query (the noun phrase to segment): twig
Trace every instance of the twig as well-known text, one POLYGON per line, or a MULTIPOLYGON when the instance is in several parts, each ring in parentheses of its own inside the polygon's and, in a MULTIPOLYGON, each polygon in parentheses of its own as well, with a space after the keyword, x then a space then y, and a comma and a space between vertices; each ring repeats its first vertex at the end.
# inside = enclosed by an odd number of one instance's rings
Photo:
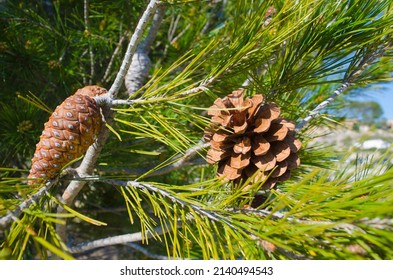
POLYGON ((46 184, 30 197, 25 200, 13 210, 8 212, 6 215, 0 218, 0 230, 3 230, 7 228, 13 221, 17 220, 19 215, 26 209, 30 207, 30 206, 34 204, 38 204, 38 202, 57 182, 57 180, 51 180, 47 182, 46 183, 46 184))
POLYGON ((152 232, 148 232, 144 235, 140 232, 133 233, 110 237, 96 240, 89 242, 83 243, 69 249, 71 253, 75 254, 77 253, 81 253, 98 248, 103 247, 121 244, 124 244, 132 242, 138 242, 147 239, 151 238, 157 235, 162 235, 168 232, 161 227, 156 227, 154 230, 154 236, 152 232))
MULTIPOLYGON (((116 97, 123 81, 127 70, 131 62, 131 59, 136 49, 137 45, 140 40, 149 20, 157 7, 159 1, 155 0, 151 0, 142 16, 130 41, 124 58, 120 69, 112 86, 106 95, 110 98, 116 97)), ((89 147, 85 155, 81 164, 77 169, 78 174, 82 175, 87 174, 91 174, 103 147, 109 135, 109 129, 103 126, 95 143, 89 147)), ((70 206, 74 200, 86 183, 86 181, 79 181, 73 180, 68 186, 62 196, 62 202, 70 206)), ((64 242, 67 242, 66 224, 57 224, 57 232, 64 242)), ((106 120, 110 124, 112 119, 113 111, 111 111, 109 107, 104 104, 100 104, 101 107, 106 120)), ((62 213, 66 211, 61 207, 58 208, 58 213, 62 213)))
POLYGON ((332 95, 330 95, 327 99, 322 102, 314 109, 310 112, 308 116, 301 120, 296 126, 296 131, 299 131, 315 117, 320 113, 322 109, 323 109, 327 106, 333 101, 334 101, 336 97, 340 95, 350 86, 350 82, 344 82, 341 86, 334 91, 332 95))
POLYGON ((331 103, 349 87, 350 87, 369 65, 373 61, 378 58, 383 56, 387 50, 391 47, 391 44, 387 44, 386 46, 368 54, 364 56, 362 60, 358 63, 357 67, 353 70, 344 78, 343 82, 327 99, 323 101, 319 104, 310 112, 308 116, 301 120, 296 126, 296 131, 299 131, 305 126, 314 118, 326 107, 331 103))
POLYGON ((123 83, 126 74, 128 70, 132 60, 132 58, 136 50, 138 44, 142 37, 144 31, 149 21, 156 9, 159 3, 159 0, 151 0, 148 5, 140 20, 139 21, 134 33, 133 34, 129 43, 126 53, 119 71, 118 72, 115 80, 113 84, 107 94, 113 99, 116 97, 119 90, 123 83))
MULTIPOLYGON (((225 217, 214 211, 207 210, 195 204, 187 202, 179 198, 174 196, 171 192, 159 188, 150 184, 133 181, 109 180, 99 180, 113 185, 122 186, 126 186, 136 188, 136 189, 147 190, 151 192, 160 194, 163 197, 170 199, 174 203, 176 203, 183 207, 188 207, 192 209, 196 213, 202 216, 206 217, 211 221, 215 221, 220 223, 224 223, 231 228, 235 230, 238 230, 231 222, 227 217, 225 217)), ((245 230, 246 233, 250 233, 246 229, 245 230)))
POLYGON ((322 221, 306 219, 298 219, 292 216, 288 216, 287 213, 274 212, 264 209, 237 209, 231 208, 227 211, 234 213, 251 213, 260 217, 269 218, 273 220, 280 220, 284 219, 294 223, 299 224, 317 225, 326 226, 333 229, 339 229, 343 230, 349 234, 353 234, 354 231, 359 231, 365 233, 364 229, 363 229, 357 224, 362 224, 373 228, 380 229, 389 229, 393 228, 393 219, 385 218, 384 219, 378 218, 368 219, 370 218, 363 218, 359 220, 352 223, 343 222, 337 221, 322 221))
POLYGON ((175 37, 169 42, 172 44, 173 44, 180 39, 191 26, 191 24, 187 24, 187 26, 175 37))
MULTIPOLYGON (((179 21, 181 16, 180 15, 176 15, 171 17, 171 21, 169 26, 167 34, 167 38, 168 42, 171 42, 173 38, 177 28, 177 25, 179 21)), ((168 49, 168 43, 167 45, 166 43, 165 48, 163 53, 164 57, 167 55, 168 49)))
POLYGON ((176 158, 174 162, 171 164, 160 169, 154 171, 143 176, 144 177, 149 177, 162 175, 176 170, 182 167, 192 158, 199 152, 204 149, 210 146, 210 143, 205 143, 201 141, 198 144, 186 150, 184 154, 176 158))
MULTIPOLYGON (((76 170, 78 177, 85 177, 92 173, 97 160, 104 146, 106 141, 110 135, 109 130, 106 126, 103 126, 99 134, 97 139, 88 149, 80 165, 76 170)), ((70 206, 73 202, 76 197, 87 182, 82 180, 73 180, 67 187, 62 195, 61 200, 63 203, 70 206)), ((66 224, 57 224, 56 231, 65 243, 67 240, 66 224)), ((105 117, 105 121, 111 124, 113 120, 113 111, 109 110, 111 109, 103 105, 102 110, 105 117)), ((59 205, 57 211, 59 214, 67 211, 59 205)))
MULTIPOLYGON (((81 74, 83 78, 83 84, 88 84, 85 72, 83 70, 81 74)), ((89 50, 84 50, 84 51, 81 55, 81 56, 79 57, 84 58, 88 51, 89 50)), ((82 69, 84 68, 83 62, 82 59, 79 63, 79 64, 82 69)))
POLYGON ((129 32, 125 32, 127 33, 122 36, 117 44, 115 49, 108 64, 107 68, 102 79, 103 82, 106 83, 108 82, 110 73, 112 70, 113 65, 116 57, 120 51, 123 43, 125 39, 129 36, 129 32))
POLYGON ((210 78, 203 81, 197 86, 188 90, 186 90, 178 94, 172 96, 166 97, 160 97, 158 98, 154 97, 147 99, 141 99, 143 98, 126 100, 117 99, 113 99, 107 94, 99 96, 94 98, 99 106, 104 106, 115 107, 121 105, 129 105, 129 106, 137 104, 143 104, 161 101, 166 100, 164 101, 169 101, 184 98, 191 95, 195 94, 199 92, 208 90, 208 86, 214 82, 216 78, 210 78))
POLYGON ((173 39, 173 38, 175 35, 178 23, 181 17, 180 15, 175 16, 177 17, 172 16, 172 17, 169 28, 168 29, 167 38, 170 43, 173 39))
POLYGON ((150 69, 151 65, 151 61, 149 57, 149 49, 157 34, 165 13, 165 5, 160 5, 157 9, 152 20, 152 23, 149 29, 149 31, 146 37, 139 45, 134 55, 133 55, 131 64, 127 72, 125 79, 125 85, 127 89, 128 94, 130 97, 143 86, 149 74, 150 69))
POLYGON ((204 81, 198 86, 189 90, 187 90, 178 95, 176 95, 176 98, 180 98, 187 97, 187 96, 195 94, 201 91, 205 91, 209 89, 207 87, 214 82, 215 78, 210 78, 204 81))
POLYGON ((94 59, 94 55, 92 46, 90 38, 89 18, 89 2, 88 0, 84 0, 84 17, 85 31, 85 35, 89 37, 89 45, 90 65, 90 73, 89 84, 92 84, 93 78, 95 74, 94 59))
POLYGON ((393 228, 393 219, 391 218, 375 218, 371 219, 367 218, 364 218, 360 220, 360 224, 361 223, 370 227, 383 230, 384 229, 390 229, 392 232, 393 228))

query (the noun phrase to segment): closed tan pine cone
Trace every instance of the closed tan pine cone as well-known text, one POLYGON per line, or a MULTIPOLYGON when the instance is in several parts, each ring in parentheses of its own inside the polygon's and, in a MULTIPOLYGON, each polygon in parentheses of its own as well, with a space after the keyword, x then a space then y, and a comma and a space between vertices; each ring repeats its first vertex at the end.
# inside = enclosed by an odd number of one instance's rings
MULTIPOLYGON (((64 100, 64 102, 57 107, 49 119, 45 124, 39 143, 37 144, 28 178, 35 179, 50 179, 55 177, 66 164, 84 154, 89 146, 94 142, 101 128, 102 120, 100 109, 97 105, 93 97, 106 93, 106 89, 96 86, 87 86, 79 90, 73 95, 64 100)), ((39 183, 43 180, 29 180, 29 184, 39 183)))
POLYGON ((218 98, 207 112, 212 118, 212 125, 205 130, 204 137, 205 141, 210 141, 211 146, 207 154, 207 161, 211 164, 218 163, 217 174, 225 180, 238 182, 253 177, 252 182, 264 182, 262 188, 266 189, 274 187, 278 181, 284 181, 289 179, 291 170, 299 166, 300 162, 297 153, 301 147, 301 143, 295 136, 295 124, 280 117, 280 108, 274 103, 266 104, 262 95, 258 94, 244 100, 244 89, 239 89, 223 98, 218 98))

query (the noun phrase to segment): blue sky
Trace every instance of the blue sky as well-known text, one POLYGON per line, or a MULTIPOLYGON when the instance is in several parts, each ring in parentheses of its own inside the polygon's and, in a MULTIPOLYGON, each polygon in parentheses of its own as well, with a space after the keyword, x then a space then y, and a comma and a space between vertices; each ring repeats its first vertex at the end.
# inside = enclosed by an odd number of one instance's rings
POLYGON ((363 97, 362 96, 361 100, 372 100, 378 102, 381 106, 384 112, 384 118, 388 119, 389 120, 393 120, 393 82, 389 82, 391 83, 386 83, 382 85, 374 86, 371 87, 363 90, 361 93, 367 95, 363 97))

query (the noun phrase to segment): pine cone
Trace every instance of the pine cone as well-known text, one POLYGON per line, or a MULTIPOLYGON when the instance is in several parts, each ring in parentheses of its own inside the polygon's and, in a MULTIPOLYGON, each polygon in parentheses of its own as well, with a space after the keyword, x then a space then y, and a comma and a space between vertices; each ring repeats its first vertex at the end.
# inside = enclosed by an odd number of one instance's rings
MULTIPOLYGON (((97 105, 93 97, 106 93, 106 89, 96 86, 87 86, 77 90, 75 94, 69 97, 61 104, 57 107, 45 125, 39 142, 36 146, 31 168, 28 178, 50 179, 55 177, 66 164, 84 154, 89 146, 94 142, 100 130, 102 122, 100 109, 97 105)), ((29 184, 37 183, 37 180, 28 180, 29 184)))
POLYGON ((275 103, 265 104, 263 95, 255 95, 251 98, 244 99, 244 90, 240 89, 233 92, 226 97, 217 99, 208 111, 208 115, 212 116, 212 125, 205 130, 204 137, 205 141, 210 141, 211 146, 207 154, 207 161, 211 164, 219 163, 217 174, 225 180, 239 182, 250 177, 254 177, 252 182, 265 181, 262 188, 266 189, 273 188, 278 181, 284 181, 290 178, 290 171, 299 166, 300 162, 297 152, 301 147, 301 143, 295 136, 295 124, 280 117, 280 109, 275 103))

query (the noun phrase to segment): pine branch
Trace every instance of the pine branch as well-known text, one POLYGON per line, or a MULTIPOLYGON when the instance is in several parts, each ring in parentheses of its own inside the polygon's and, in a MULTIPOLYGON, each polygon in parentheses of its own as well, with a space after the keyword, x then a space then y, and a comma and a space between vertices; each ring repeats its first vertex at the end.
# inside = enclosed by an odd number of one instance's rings
MULTIPOLYGON (((385 218, 384 219, 376 218, 371 220, 366 218, 351 223, 336 221, 326 221, 314 220, 303 218, 298 219, 285 213, 277 212, 273 212, 266 209, 241 209, 229 208, 224 210, 236 216, 239 214, 263 217, 261 221, 264 219, 278 221, 286 221, 295 225, 315 225, 335 231, 339 230, 344 231, 348 234, 352 235, 358 232, 365 235, 365 231, 360 225, 368 226, 379 229, 391 229, 393 224, 393 220, 385 218)), ((126 185, 138 188, 143 190, 145 189, 151 192, 158 193, 164 197, 168 198, 174 203, 180 204, 183 208, 186 206, 191 208, 200 215, 220 223, 224 223, 228 225, 225 217, 211 211, 205 211, 200 207, 182 200, 172 195, 170 192, 145 183, 107 180, 108 183, 118 185, 126 185)), ((133 241, 140 241, 142 237, 142 233, 131 234, 111 237, 90 242, 72 248, 70 252, 78 253, 96 248, 118 244, 126 244, 133 241)), ((307 256, 295 253, 279 246, 275 246, 275 250, 291 259, 306 259, 307 256)), ((249 233, 250 238, 260 241, 262 238, 252 233, 249 233)), ((163 234, 162 227, 157 227, 158 234, 163 234)), ((148 238, 153 237, 152 233, 148 233, 148 238)), ((192 215, 187 218, 193 220, 192 215)), ((171 231, 166 226, 167 232, 171 231)), ((321 239, 321 245, 325 245, 321 239)), ((182 223, 179 219, 177 222, 182 223)), ((99 178, 95 180, 101 181, 99 178)))
POLYGON ((390 48, 391 44, 389 44, 375 51, 371 51, 363 57, 363 58, 353 70, 344 78, 343 82, 327 99, 323 101, 319 104, 310 112, 308 116, 301 120, 296 126, 296 131, 298 132, 303 128, 314 118, 321 113, 321 111, 329 105, 349 87, 353 84, 370 64, 377 59, 383 56, 388 49, 390 48))
POLYGON ((114 107, 124 105, 129 105, 129 106, 137 104, 143 104, 156 102, 165 100, 166 101, 170 101, 184 98, 188 96, 196 94, 203 91, 207 91, 209 86, 215 81, 215 78, 210 78, 203 81, 197 86, 188 90, 179 93, 173 96, 158 98, 153 97, 148 99, 141 99, 143 98, 125 100, 119 99, 113 99, 107 94, 100 96, 95 97, 96 102, 100 107, 105 105, 110 107, 114 107))
POLYGON ((210 146, 210 143, 203 143, 201 140, 198 144, 186 150, 184 154, 174 159, 174 162, 171 164, 155 171, 148 173, 142 177, 149 177, 163 175, 179 169, 185 166, 187 162, 188 162, 198 153, 202 150, 210 146))
MULTIPOLYGON (((85 177, 87 174, 91 174, 94 168, 98 158, 110 134, 109 129, 105 126, 103 126, 96 140, 88 149, 80 165, 76 170, 77 174, 81 177, 85 177)), ((87 181, 73 180, 67 187, 63 194, 61 199, 64 204, 71 206, 74 200, 79 193, 85 185, 87 181)), ((66 224, 57 224, 56 230, 61 238, 65 243, 67 239, 66 224)), ((103 105, 102 110, 103 114, 105 117, 105 121, 111 124, 113 121, 113 111, 109 110, 111 109, 103 105)), ((59 206, 57 211, 59 214, 67 212, 63 207, 59 206)))
POLYGON ((299 131, 303 128, 314 118, 319 114, 321 113, 321 111, 331 103, 348 88, 351 84, 348 82, 344 82, 341 86, 334 91, 328 98, 319 104, 310 112, 308 116, 301 120, 296 126, 296 131, 298 132, 299 131))
POLYGON ((125 79, 125 85, 127 89, 128 95, 131 96, 142 87, 145 82, 150 70, 151 62, 149 55, 149 50, 152 43, 156 37, 158 31, 164 16, 165 12, 165 6, 160 5, 157 9, 152 21, 152 23, 148 33, 146 37, 139 45, 134 55, 133 55, 131 64, 127 72, 125 79))
MULTIPOLYGON (((327 226, 333 229, 340 229, 345 231, 350 234, 351 234, 356 230, 364 232, 361 228, 354 224, 347 223, 343 223, 338 221, 326 221, 314 220, 302 218, 303 219, 298 219, 292 216, 288 216, 286 212, 274 212, 264 209, 226 209, 230 212, 235 213, 247 213, 255 215, 260 217, 267 218, 274 220, 285 220, 295 224, 316 225, 327 226)), ((380 227, 383 227, 393 223, 393 219, 390 220, 386 219, 381 220, 379 219, 373 219, 372 222, 367 221, 363 220, 365 224, 369 224, 372 225, 375 221, 375 224, 379 224, 380 227)))
POLYGON ((150 192, 159 194, 163 197, 167 198, 173 202, 178 204, 183 207, 189 207, 198 214, 207 218, 212 221, 215 221, 220 223, 224 223, 232 229, 237 230, 237 228, 226 218, 217 212, 204 209, 196 204, 190 203, 186 201, 172 195, 171 192, 164 190, 150 184, 133 181, 109 180, 102 180, 98 179, 98 181, 106 182, 107 183, 118 186, 126 186, 138 189, 151 191, 150 192))
POLYGON ((139 21, 134 33, 131 38, 126 53, 119 71, 113 84, 107 94, 112 100, 116 97, 123 83, 126 74, 130 66, 132 59, 133 55, 134 55, 139 42, 141 39, 149 21, 159 4, 159 0, 151 0, 148 5, 140 20, 139 21))
MULTIPOLYGON (((112 98, 116 97, 123 81, 127 70, 131 62, 131 59, 141 38, 150 18, 155 11, 159 3, 157 0, 151 0, 140 20, 130 41, 124 58, 120 69, 116 77, 115 81, 106 95, 112 98)), ((78 174, 91 174, 95 166, 97 160, 109 136, 109 129, 103 126, 95 143, 89 147, 85 155, 81 164, 77 169, 78 174)), ((86 181, 77 181, 73 180, 68 186, 62 196, 62 202, 70 206, 74 200, 86 183, 86 181)), ((107 122, 111 125, 111 121, 113 112, 105 104, 101 104, 103 114, 107 122)), ((65 243, 67 239, 66 224, 58 224, 57 229, 59 235, 65 243)), ((58 208, 58 213, 62 213, 66 211, 61 207, 58 208)))
POLYGON ((205 80, 198 86, 189 90, 187 90, 183 92, 178 95, 176 95, 176 99, 184 98, 191 95, 195 94, 202 91, 206 91, 208 90, 208 86, 212 84, 215 80, 215 78, 210 78, 205 80))
POLYGON ((9 210, 7 214, 0 218, 0 230, 4 230, 9 227, 10 224, 14 221, 18 220, 18 218, 22 212, 26 209, 27 209, 34 204, 38 204, 39 200, 45 195, 46 195, 51 188, 57 184, 57 180, 51 180, 47 182, 46 183, 46 184, 30 197, 25 200, 20 204, 18 205, 16 209, 10 211, 9 210))
POLYGON ((173 38, 170 42, 172 44, 176 43, 187 31, 191 26, 191 24, 187 24, 187 25, 177 36, 173 38))
POLYGON ((147 232, 145 236, 142 232, 138 232, 134 233, 116 236, 95 240, 91 242, 87 242, 70 248, 70 252, 74 254, 81 253, 98 248, 103 247, 121 244, 125 244, 129 243, 142 241, 148 238, 148 239, 158 235, 162 235, 168 232, 161 227, 156 227, 154 230, 154 236, 152 232, 147 232))

